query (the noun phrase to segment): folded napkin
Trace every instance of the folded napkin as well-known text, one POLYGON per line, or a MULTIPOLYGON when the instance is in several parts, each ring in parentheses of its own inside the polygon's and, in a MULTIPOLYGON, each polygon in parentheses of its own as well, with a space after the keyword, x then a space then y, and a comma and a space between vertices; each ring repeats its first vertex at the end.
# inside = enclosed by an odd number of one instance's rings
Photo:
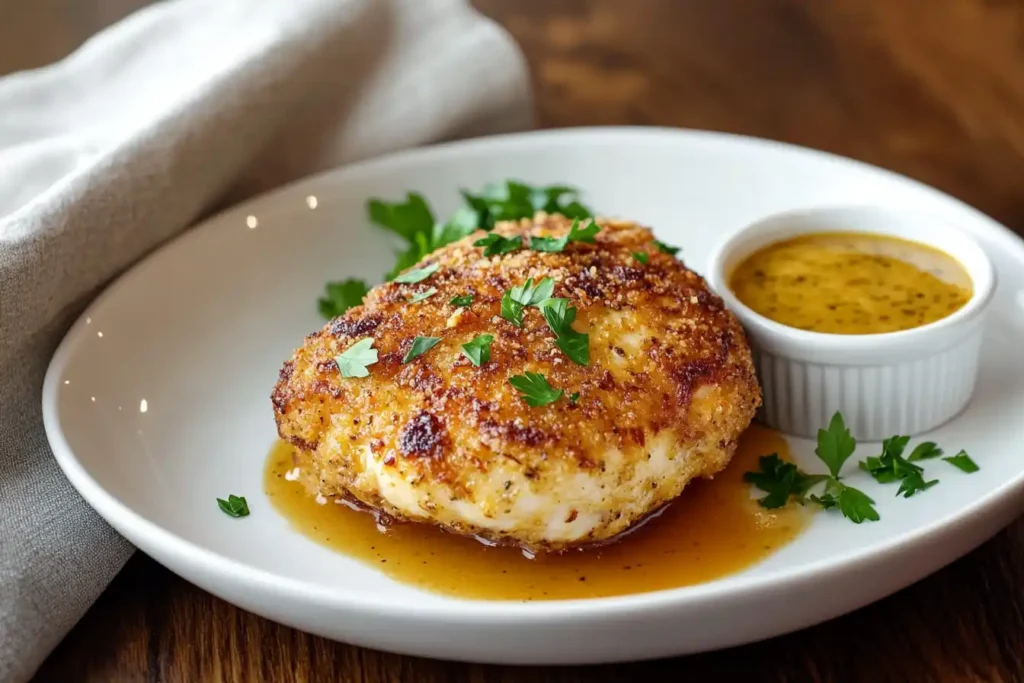
POLYGON ((459 0, 171 0, 139 12, 102 33, 57 65, 0 79, 0 682, 24 682, 119 570, 133 549, 83 502, 55 464, 41 425, 40 390, 47 363, 64 330, 99 288, 152 249, 224 204, 321 169, 399 148, 440 140, 524 128, 530 124, 530 98, 524 63, 513 41, 499 28, 459 0))

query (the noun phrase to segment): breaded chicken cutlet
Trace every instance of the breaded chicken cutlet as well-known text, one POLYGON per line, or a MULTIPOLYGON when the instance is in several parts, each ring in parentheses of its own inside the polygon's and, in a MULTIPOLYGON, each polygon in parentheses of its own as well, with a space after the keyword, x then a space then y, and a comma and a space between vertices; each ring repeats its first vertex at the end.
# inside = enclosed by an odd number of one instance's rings
POLYGON ((530 552, 556 551, 608 541, 623 534, 681 494, 691 480, 718 474, 728 463, 762 399, 746 339, 736 319, 696 273, 657 246, 649 229, 630 222, 599 220, 600 232, 588 241, 570 241, 560 253, 531 250, 531 237, 568 237, 572 223, 562 216, 539 214, 532 219, 498 224, 491 234, 522 242, 519 249, 487 257, 475 242, 488 235, 481 230, 426 257, 417 267, 429 275, 414 283, 390 282, 373 288, 362 303, 308 337, 282 369, 272 399, 280 436, 311 456, 320 496, 350 500, 394 519, 428 523, 493 543, 514 544, 530 552), (343 376, 336 358, 359 342, 366 348, 377 350, 363 376, 343 376), (477 354, 478 367, 461 346, 482 335, 492 335, 488 360, 477 354), (521 327, 501 303, 516 286, 521 300, 521 327), (528 281, 539 294, 567 300, 560 305, 533 301, 521 289, 528 281), (532 405, 520 390, 525 373, 535 373, 533 394, 544 405, 532 405), (440 338, 433 347, 409 359, 415 337, 440 338))

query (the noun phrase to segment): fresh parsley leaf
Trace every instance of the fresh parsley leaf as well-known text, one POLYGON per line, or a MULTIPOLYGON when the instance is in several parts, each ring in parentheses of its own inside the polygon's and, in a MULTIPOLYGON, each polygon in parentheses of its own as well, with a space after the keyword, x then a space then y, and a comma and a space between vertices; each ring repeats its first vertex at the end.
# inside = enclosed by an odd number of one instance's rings
POLYGON ((452 306, 459 307, 467 307, 471 305, 474 299, 474 295, 460 295, 452 298, 449 302, 452 306))
POLYGON ((549 323, 549 327, 560 326, 573 323, 575 319, 576 309, 568 307, 568 298, 548 298, 540 302, 537 306, 542 312, 549 323), (557 322, 552 323, 549 316, 557 322))
POLYGON ((378 361, 378 351, 372 348, 375 339, 367 337, 357 341, 336 357, 335 361, 343 377, 366 377, 369 373, 367 367, 378 361))
POLYGON ((939 480, 924 481, 923 472, 920 471, 909 474, 902 479, 899 489, 896 495, 898 496, 903 495, 906 499, 918 492, 926 490, 939 483, 939 480))
POLYGON ((411 297, 408 301, 410 303, 417 303, 422 301, 432 296, 437 293, 438 289, 432 287, 424 291, 416 294, 411 297))
POLYGON ((485 247, 483 254, 486 257, 514 252, 522 247, 522 238, 518 236, 511 238, 506 238, 494 233, 490 233, 472 244, 475 246, 485 247))
POLYGON ((837 480, 833 480, 838 489, 837 498, 838 508, 843 515, 858 525, 866 520, 877 521, 881 518, 874 507, 875 501, 862 491, 846 485, 837 480))
POLYGON ((555 390, 541 373, 526 372, 522 375, 516 375, 509 378, 509 383, 519 392, 530 407, 537 407, 547 405, 556 401, 563 396, 564 390, 555 390))
POLYGON ((502 298, 500 313, 501 317, 507 320, 517 327, 522 327, 524 305, 512 298, 512 290, 506 290, 502 298))
POLYGON ((671 246, 664 243, 658 240, 654 240, 655 246, 662 252, 667 254, 671 256, 676 256, 681 249, 678 247, 671 246))
POLYGON ((405 364, 429 351, 432 348, 440 341, 440 337, 431 337, 415 336, 409 350, 403 359, 402 363, 405 364))
POLYGON ((476 212, 468 207, 460 207, 447 222, 435 224, 432 231, 431 246, 433 250, 459 240, 475 231, 478 227, 478 217, 476 212))
POLYGON ((943 454, 943 450, 937 446, 934 442, 922 442, 915 447, 907 459, 911 462, 938 457, 943 454))
POLYGON ((772 509, 784 506, 793 495, 801 501, 808 490, 821 481, 828 479, 827 475, 809 475, 799 470, 795 464, 781 460, 776 453, 759 457, 760 472, 745 472, 743 480, 769 494, 758 501, 762 507, 772 509))
POLYGON ((880 517, 874 507, 875 501, 858 489, 845 485, 834 476, 827 479, 825 491, 822 496, 809 496, 811 501, 820 505, 823 509, 838 508, 843 515, 855 523, 860 524, 865 520, 878 521, 880 517))
POLYGON ((420 282, 428 278, 439 269, 440 263, 434 263, 423 267, 410 270, 394 278, 394 282, 400 283, 411 284, 420 282))
POLYGON ((429 235, 425 233, 420 233, 415 236, 413 243, 410 243, 404 251, 396 252, 396 260, 392 269, 384 277, 385 280, 392 281, 404 271, 418 263, 431 252, 429 235))
POLYGON ((641 252, 637 251, 638 252, 631 252, 634 259, 643 264, 647 264, 649 259, 649 255, 645 252, 641 252))
POLYGON ((406 197, 406 201, 390 203, 379 199, 371 199, 368 203, 368 211, 371 221, 384 228, 400 236, 411 244, 416 243, 417 235, 422 234, 429 236, 432 232, 435 221, 431 210, 421 195, 417 193, 409 192, 406 197))
POLYGON ((844 462, 853 454, 857 443, 846 427, 841 413, 837 412, 833 416, 827 430, 819 429, 817 436, 817 446, 815 450, 816 455, 827 465, 832 476, 837 478, 844 462))
POLYGON ((544 277, 535 286, 531 277, 521 286, 513 287, 510 291, 510 295, 513 300, 525 306, 536 306, 545 300, 551 298, 554 290, 554 280, 550 277, 544 277))
POLYGON ((433 251, 470 234, 477 228, 477 214, 466 206, 459 210, 445 223, 437 223, 427 203, 419 194, 409 192, 405 202, 388 202, 378 199, 371 199, 368 204, 369 217, 371 221, 401 237, 406 243, 406 247, 397 253, 395 266, 385 276, 385 280, 392 280, 406 269, 417 263, 433 251))
POLYGON ((318 299, 318 308, 321 315, 329 320, 341 315, 348 309, 361 304, 369 289, 365 281, 351 278, 343 281, 327 283, 325 287, 325 297, 318 299))
POLYGON ((236 518, 248 516, 250 513, 245 497, 241 497, 230 494, 227 500, 216 498, 219 507, 225 514, 236 518))
POLYGON ((951 464, 966 473, 973 473, 979 471, 980 468, 970 457, 965 450, 961 450, 956 455, 948 457, 942 458, 945 461, 951 464))
POLYGON ((558 238, 539 236, 531 236, 529 243, 529 248, 534 251, 545 252, 559 252, 563 251, 568 242, 567 237, 562 238, 558 238))
POLYGON ((491 345, 494 339, 493 335, 485 333, 477 336, 469 342, 461 345, 463 354, 476 366, 479 367, 489 361, 491 357, 491 345))
POLYGON ((535 285, 531 277, 522 285, 514 287, 506 291, 501 302, 501 317, 509 321, 517 327, 522 327, 523 311, 526 306, 537 306, 552 295, 554 290, 554 279, 547 276, 535 285))
POLYGON ((595 242, 594 236, 601 230, 594 221, 590 222, 586 228, 579 229, 579 218, 573 222, 569 232, 563 238, 541 237, 531 237, 529 248, 535 251, 548 252, 562 252, 570 242, 586 242, 591 243, 595 242))
POLYGON ((585 366, 589 366, 589 335, 586 333, 580 333, 568 327, 568 329, 556 335, 556 344, 561 351, 569 358, 578 365, 585 366))
POLYGON ((569 397, 569 399, 570 403, 575 404, 578 400, 580 396, 580 392, 573 392, 569 397))
POLYGON ((589 365, 589 334, 577 332, 571 326, 575 319, 577 308, 568 306, 568 300, 563 298, 550 298, 540 302, 539 306, 549 327, 556 334, 556 345, 575 363, 585 366, 589 365))

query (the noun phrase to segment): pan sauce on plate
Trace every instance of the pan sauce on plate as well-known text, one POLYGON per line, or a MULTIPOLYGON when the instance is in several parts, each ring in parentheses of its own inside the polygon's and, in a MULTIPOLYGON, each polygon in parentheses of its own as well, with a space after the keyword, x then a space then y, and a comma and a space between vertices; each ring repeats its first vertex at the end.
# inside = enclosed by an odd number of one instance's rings
POLYGON ((462 598, 500 600, 544 600, 603 597, 673 588, 704 582, 737 572, 767 557, 797 537, 811 517, 796 505, 772 511, 758 506, 742 476, 746 470, 756 470, 758 456, 773 452, 788 460, 788 444, 778 433, 753 425, 743 435, 731 464, 711 481, 695 481, 682 496, 635 531, 607 546, 530 559, 513 547, 489 547, 470 538, 449 534, 427 524, 397 523, 379 529, 372 515, 323 498, 320 505, 304 482, 302 463, 294 458, 298 451, 280 441, 267 458, 264 480, 265 491, 275 508, 301 533, 315 541, 375 567, 392 578, 427 590, 462 598))

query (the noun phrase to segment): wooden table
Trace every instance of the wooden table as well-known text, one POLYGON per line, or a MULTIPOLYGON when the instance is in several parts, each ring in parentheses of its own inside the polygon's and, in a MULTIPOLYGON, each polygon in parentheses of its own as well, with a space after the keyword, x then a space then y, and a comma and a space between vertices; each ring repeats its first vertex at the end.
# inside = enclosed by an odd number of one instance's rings
MULTIPOLYGON (((651 124, 723 130, 778 139, 840 153, 905 173, 968 201, 1018 231, 1024 232, 1024 0, 521 0, 477 0, 476 5, 506 26, 522 44, 534 73, 540 117, 545 127, 591 124, 651 124)), ((266 621, 231 606, 186 583, 143 556, 137 556, 38 673, 37 681, 274 681, 446 682, 719 680, 820 681, 1024 681, 1024 520, 1019 520, 985 546, 915 586, 860 611, 806 631, 743 648, 664 662, 589 668, 518 669, 454 664, 389 655, 329 642, 266 621)), ((142 0, 104 0, 102 17, 113 18, 142 0)), ((41 0, 39 7, 53 7, 68 0, 41 0)))

